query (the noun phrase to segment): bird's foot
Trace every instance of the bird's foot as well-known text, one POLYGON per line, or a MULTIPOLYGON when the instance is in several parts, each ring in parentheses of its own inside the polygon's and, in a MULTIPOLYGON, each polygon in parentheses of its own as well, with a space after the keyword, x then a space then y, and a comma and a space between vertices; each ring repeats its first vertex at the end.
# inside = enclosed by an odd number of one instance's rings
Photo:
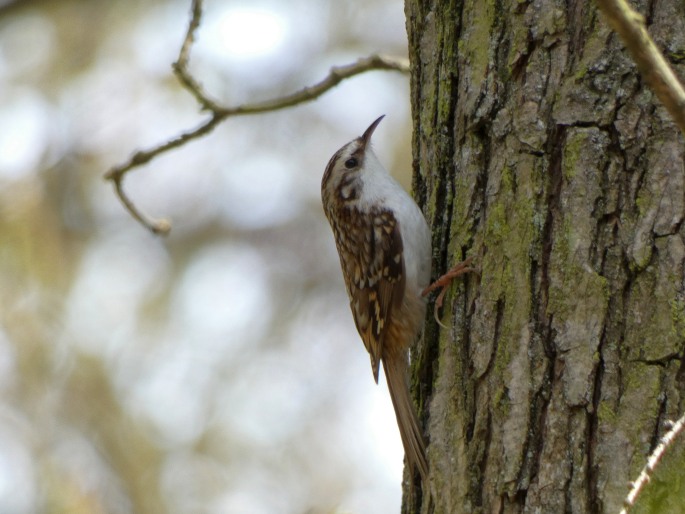
POLYGON ((469 257, 453 267, 422 291, 421 295, 424 296, 437 289, 442 288, 436 299, 434 306, 434 316, 437 323, 444 328, 448 328, 439 320, 438 311, 442 306, 446 292, 453 280, 459 276, 468 273, 473 272, 478 274, 478 270, 474 268, 470 267, 473 257, 469 257))

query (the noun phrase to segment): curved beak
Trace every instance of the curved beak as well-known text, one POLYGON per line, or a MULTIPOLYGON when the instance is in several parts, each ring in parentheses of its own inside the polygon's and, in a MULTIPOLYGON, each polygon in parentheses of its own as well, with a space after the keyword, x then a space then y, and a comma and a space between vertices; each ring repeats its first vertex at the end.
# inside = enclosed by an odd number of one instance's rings
POLYGON ((362 143, 363 148, 366 148, 370 140, 372 135, 376 128, 383 119, 385 115, 382 115, 374 121, 366 130, 361 137, 362 143))

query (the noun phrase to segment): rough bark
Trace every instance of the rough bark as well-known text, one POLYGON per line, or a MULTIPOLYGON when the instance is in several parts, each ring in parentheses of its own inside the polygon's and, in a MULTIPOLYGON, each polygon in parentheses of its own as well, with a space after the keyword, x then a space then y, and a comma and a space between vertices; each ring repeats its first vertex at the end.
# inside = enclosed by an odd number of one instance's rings
MULTIPOLYGON (((429 441, 428 451, 435 512, 619 512, 630 479, 634 478, 665 428, 664 421, 682 413, 685 388, 684 344, 685 180, 683 138, 650 91, 642 83, 632 61, 591 2, 478 0, 456 1, 405 0, 412 76, 414 191, 433 228, 434 275, 471 254, 482 273, 453 285, 442 312, 443 330, 429 318, 423 343, 414 351, 413 382, 429 441)), ((650 32, 682 78, 685 74, 685 4, 680 0, 665 0, 635 5, 648 20, 650 32)), ((421 495, 406 488, 404 511, 420 512, 421 495)))

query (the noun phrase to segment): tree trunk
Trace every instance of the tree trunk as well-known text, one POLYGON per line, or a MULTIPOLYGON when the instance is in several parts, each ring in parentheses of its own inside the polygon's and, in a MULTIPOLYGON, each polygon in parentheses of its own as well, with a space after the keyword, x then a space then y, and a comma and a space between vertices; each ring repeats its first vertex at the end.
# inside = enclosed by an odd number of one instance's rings
MULTIPOLYGON (((405 0, 412 72, 414 191, 433 228, 434 277, 470 254, 481 273, 454 282, 441 313, 444 330, 428 317, 424 341, 413 351, 413 384, 427 435, 435 513, 503 512, 619 512, 628 487, 665 430, 664 421, 680 417, 685 381, 683 343, 685 335, 684 236, 685 192, 683 138, 651 92, 644 85, 617 35, 613 35, 592 1, 442 1, 405 0)), ((645 16, 658 46, 676 66, 685 53, 685 7, 682 0, 665 0, 636 6, 645 16)), ((421 512, 421 495, 406 486, 404 512, 421 512)))

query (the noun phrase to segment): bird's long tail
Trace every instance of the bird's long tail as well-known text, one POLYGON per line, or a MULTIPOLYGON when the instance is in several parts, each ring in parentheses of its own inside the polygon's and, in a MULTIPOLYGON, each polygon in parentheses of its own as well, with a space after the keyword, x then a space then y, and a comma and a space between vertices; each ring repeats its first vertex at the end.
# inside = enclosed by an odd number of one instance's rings
POLYGON ((406 355, 389 355, 383 357, 383 366, 389 390, 396 416, 405 452, 411 469, 418 469, 423 482, 427 484, 428 468, 424 439, 415 408, 410 396, 407 369, 408 365, 406 355))

